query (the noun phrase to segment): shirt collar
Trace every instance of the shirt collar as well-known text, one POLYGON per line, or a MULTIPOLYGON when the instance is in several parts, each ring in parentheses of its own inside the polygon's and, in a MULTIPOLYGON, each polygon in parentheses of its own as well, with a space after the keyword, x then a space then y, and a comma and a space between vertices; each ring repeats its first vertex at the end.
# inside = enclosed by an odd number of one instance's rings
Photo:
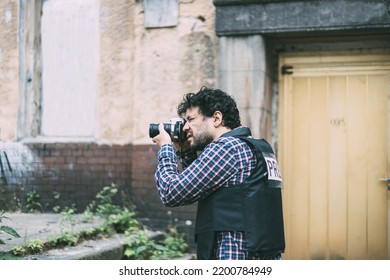
POLYGON ((249 128, 247 127, 239 127, 232 130, 221 135, 221 137, 227 137, 234 136, 232 137, 245 136, 251 136, 251 132, 249 128))

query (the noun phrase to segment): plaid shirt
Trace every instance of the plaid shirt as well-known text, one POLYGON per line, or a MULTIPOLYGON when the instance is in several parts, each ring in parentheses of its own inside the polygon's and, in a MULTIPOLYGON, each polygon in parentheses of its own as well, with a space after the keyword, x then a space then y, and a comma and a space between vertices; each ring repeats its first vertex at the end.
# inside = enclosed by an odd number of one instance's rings
MULTIPOLYGON (((234 137, 221 137, 209 144, 201 154, 190 159, 191 163, 187 166, 188 162, 184 162, 183 166, 185 169, 180 173, 178 167, 177 158, 172 145, 168 144, 162 146, 158 153, 158 165, 155 175, 155 179, 161 200, 164 205, 172 207, 191 204, 203 198, 221 187, 228 187, 232 185, 241 184, 250 174, 253 169, 256 165, 256 159, 252 151, 246 143, 241 140, 234 137)), ((246 249, 246 244, 243 232, 218 232, 217 237, 216 259, 246 259, 250 258, 246 249)))

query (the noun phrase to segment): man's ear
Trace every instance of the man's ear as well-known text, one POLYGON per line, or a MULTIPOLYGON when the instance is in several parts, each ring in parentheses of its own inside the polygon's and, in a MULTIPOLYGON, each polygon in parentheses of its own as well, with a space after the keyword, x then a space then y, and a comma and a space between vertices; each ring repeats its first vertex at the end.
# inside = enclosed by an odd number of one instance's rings
POLYGON ((215 111, 213 115, 214 121, 213 123, 215 128, 222 126, 223 126, 223 116, 221 112, 219 111, 215 111))

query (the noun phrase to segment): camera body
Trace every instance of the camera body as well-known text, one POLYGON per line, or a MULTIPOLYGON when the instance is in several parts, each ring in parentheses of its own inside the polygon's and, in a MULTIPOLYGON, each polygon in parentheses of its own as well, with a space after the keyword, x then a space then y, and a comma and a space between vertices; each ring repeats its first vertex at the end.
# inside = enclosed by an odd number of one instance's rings
MULTIPOLYGON (((170 123, 163 123, 164 129, 171 137, 172 141, 176 141, 183 142, 186 140, 186 134, 183 130, 183 128, 185 124, 185 120, 182 118, 172 118, 171 120, 170 118, 170 123)), ((159 124, 152 123, 149 127, 149 138, 153 138, 159 134, 159 124)))

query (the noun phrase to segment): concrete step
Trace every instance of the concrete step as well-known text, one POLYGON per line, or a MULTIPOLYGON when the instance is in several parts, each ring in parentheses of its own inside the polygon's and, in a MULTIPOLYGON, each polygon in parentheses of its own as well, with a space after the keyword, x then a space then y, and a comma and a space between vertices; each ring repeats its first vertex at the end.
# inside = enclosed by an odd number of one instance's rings
MULTIPOLYGON (((35 255, 31 255, 24 257, 24 259, 39 260, 119 260, 123 259, 124 253, 124 246, 131 237, 123 234, 116 234, 110 237, 94 240, 86 240, 75 246, 69 246, 64 248, 58 249, 54 249, 35 255)), ((149 238, 153 239, 160 238, 165 234, 161 232, 156 232, 150 231, 148 234, 149 238)))
MULTIPOLYGON (((14 238, 4 233, 0 232, 0 237, 6 244, 0 245, 0 252, 10 252, 16 246, 22 246, 30 241, 37 240, 44 242, 51 240, 56 237, 61 236, 64 225, 60 214, 46 214, 38 213, 34 214, 26 213, 6 213, 7 219, 3 219, 3 224, 11 227, 18 232, 21 238, 14 238)), ((24 259, 39 260, 122 260, 124 253, 124 246, 131 237, 123 234, 116 234, 106 238, 91 240, 86 240, 74 246, 68 246, 64 248, 48 250, 40 254, 26 256, 24 259)), ((75 215, 74 219, 75 224, 71 229, 72 234, 103 225, 103 220, 97 217, 88 221, 84 221, 82 215, 75 215)), ((166 233, 158 231, 148 231, 148 237, 155 240, 163 237, 166 233)), ((194 255, 190 254, 183 257, 185 259, 194 259, 194 255)))

